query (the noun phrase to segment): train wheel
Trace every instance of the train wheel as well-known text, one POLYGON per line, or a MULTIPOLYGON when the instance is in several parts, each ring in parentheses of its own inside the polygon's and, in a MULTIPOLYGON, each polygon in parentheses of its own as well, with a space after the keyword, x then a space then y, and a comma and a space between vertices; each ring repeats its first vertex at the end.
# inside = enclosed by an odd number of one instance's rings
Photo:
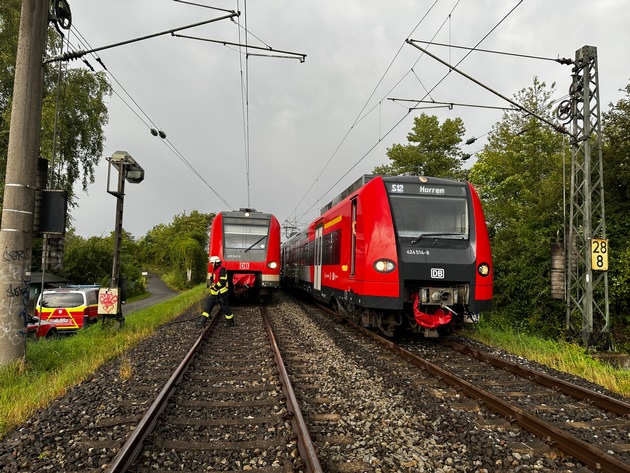
POLYGON ((342 310, 342 308, 339 302, 336 298, 332 297, 330 301, 330 307, 335 313, 340 314, 342 310))
POLYGON ((377 319, 378 325, 378 329, 385 335, 390 338, 394 336, 395 329, 402 324, 402 319, 399 314, 395 314, 380 314, 377 319))

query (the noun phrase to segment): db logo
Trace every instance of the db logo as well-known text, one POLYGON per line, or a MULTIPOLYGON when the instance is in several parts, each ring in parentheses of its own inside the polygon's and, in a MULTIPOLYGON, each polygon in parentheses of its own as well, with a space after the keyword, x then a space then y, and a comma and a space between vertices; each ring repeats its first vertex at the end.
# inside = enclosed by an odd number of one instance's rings
POLYGON ((250 265, 249 266, 249 262, 241 262, 239 265, 239 269, 243 269, 248 270, 250 265))
POLYGON ((444 279, 445 275, 445 273, 444 269, 440 268, 431 268, 431 278, 434 279, 444 279))

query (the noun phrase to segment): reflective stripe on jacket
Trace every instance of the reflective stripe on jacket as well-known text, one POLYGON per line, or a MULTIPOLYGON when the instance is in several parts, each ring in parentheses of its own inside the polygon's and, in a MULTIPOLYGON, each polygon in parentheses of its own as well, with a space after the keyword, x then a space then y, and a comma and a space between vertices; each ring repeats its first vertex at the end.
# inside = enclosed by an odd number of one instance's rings
POLYGON ((222 265, 212 271, 210 278, 210 295, 216 295, 223 294, 228 292, 228 277, 226 269, 222 265))

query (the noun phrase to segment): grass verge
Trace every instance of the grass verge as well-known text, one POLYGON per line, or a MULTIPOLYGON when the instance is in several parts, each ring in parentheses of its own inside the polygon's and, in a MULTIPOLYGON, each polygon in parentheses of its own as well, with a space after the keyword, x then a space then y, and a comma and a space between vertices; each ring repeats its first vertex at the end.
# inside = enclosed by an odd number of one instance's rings
POLYGON ((596 359, 581 347, 568 343, 547 340, 526 334, 510 331, 498 331, 479 325, 475 331, 467 331, 464 335, 490 346, 499 348, 564 372, 579 376, 626 397, 630 397, 630 371, 615 367, 596 359))
MULTIPOLYGON (((137 311, 125 317, 125 326, 120 330, 117 324, 96 324, 74 335, 49 340, 27 341, 26 358, 0 369, 0 439, 4 438, 9 431, 22 423, 38 409, 43 408, 56 398, 63 395, 69 387, 79 383, 88 377, 102 365, 117 357, 140 341, 152 335, 159 326, 173 319, 200 302, 208 293, 204 284, 176 296, 168 301, 137 311)), ((201 305, 197 313, 201 313, 201 305)))

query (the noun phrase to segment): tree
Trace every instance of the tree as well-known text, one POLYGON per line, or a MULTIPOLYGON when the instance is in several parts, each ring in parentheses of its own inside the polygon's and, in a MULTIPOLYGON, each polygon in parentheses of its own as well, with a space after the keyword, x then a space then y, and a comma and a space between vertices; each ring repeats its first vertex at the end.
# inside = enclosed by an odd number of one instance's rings
POLYGON ((59 86, 61 89, 58 102, 54 90, 50 90, 43 103, 43 127, 41 139, 41 152, 43 157, 49 160, 49 184, 51 188, 67 190, 72 202, 74 182, 80 181, 84 191, 94 180, 94 171, 102 156, 104 144, 104 128, 108 120, 108 114, 104 99, 110 92, 110 87, 102 73, 93 73, 78 68, 66 72, 59 86))
MULTIPOLYGON (((21 0, 4 0, 0 6, 0 176, 4 177, 6 166, 9 133, 10 113, 9 106, 13 89, 19 25, 20 20, 21 0)), ((3 192, 3 186, 0 186, 0 192, 3 192)))
MULTIPOLYGON (((569 151, 562 135, 530 115, 510 111, 504 113, 502 121, 495 125, 477 162, 470 170, 469 178, 477 187, 481 196, 492 239, 495 281, 494 305, 498 313, 507 314, 519 326, 546 330, 561 329, 564 318, 564 308, 550 297, 551 244, 563 238, 564 218, 563 193, 563 163, 569 163, 569 151)), ((552 111, 551 96, 555 85, 550 87, 534 78, 534 85, 515 94, 515 100, 536 114, 550 118, 552 111)))
MULTIPOLYGON (((101 158, 104 144, 103 128, 109 119, 104 99, 112 92, 103 73, 94 73, 81 69, 67 69, 65 64, 57 67, 49 66, 45 70, 42 120, 41 153, 49 162, 50 181, 55 189, 63 189, 68 191, 71 204, 73 203, 73 185, 80 180, 85 190, 94 180, 94 170, 101 158)), ((21 5, 20 0, 3 0, 0 10, 0 179, 4 178, 6 167, 11 103, 21 5)), ((61 42, 57 33, 50 29, 47 51, 52 55, 59 51, 61 42)), ((0 203, 2 202, 4 187, 0 185, 0 203)))
POLYGON ((111 276, 113 256, 113 247, 111 239, 99 237, 93 237, 86 239, 74 233, 71 229, 66 235, 65 241, 64 262, 62 275, 71 281, 76 284, 92 284, 107 285, 107 282, 111 276))
MULTIPOLYGON (((107 237, 91 237, 87 239, 76 235, 72 229, 66 235, 64 257, 64 266, 61 275, 76 284, 94 284, 102 286, 109 286, 112 274, 113 256, 113 233, 107 237)), ((142 293, 145 289, 141 266, 139 262, 139 248, 132 235, 123 230, 120 260, 120 277, 126 281, 128 297, 142 293)))
POLYGON ((185 269, 186 273, 186 282, 189 283, 192 281, 193 270, 198 275, 200 268, 204 274, 207 269, 206 258, 206 254, 196 239, 190 236, 182 236, 173 241, 170 246, 170 250, 172 262, 179 267, 185 269))
POLYGON ((611 109, 603 114, 602 127, 602 144, 607 232, 611 249, 609 267, 609 294, 611 301, 610 306, 613 312, 613 319, 626 324, 630 321, 630 185, 630 118, 630 83, 625 88, 626 96, 615 104, 611 104, 611 109))
POLYGON ((462 179, 464 174, 461 168, 461 159, 463 155, 459 147, 465 130, 462 120, 458 118, 452 120, 447 118, 441 126, 437 117, 424 114, 414 118, 414 127, 407 137, 408 145, 395 144, 387 150, 387 155, 392 163, 376 167, 373 172, 377 174, 388 175, 396 175, 407 173, 437 177, 462 179))
POLYGON ((164 278, 168 284, 175 288, 182 289, 204 281, 207 273, 207 254, 209 230, 214 214, 205 214, 194 210, 189 216, 185 213, 176 215, 170 225, 161 224, 150 230, 138 243, 139 251, 144 264, 158 266, 164 273, 164 278))

